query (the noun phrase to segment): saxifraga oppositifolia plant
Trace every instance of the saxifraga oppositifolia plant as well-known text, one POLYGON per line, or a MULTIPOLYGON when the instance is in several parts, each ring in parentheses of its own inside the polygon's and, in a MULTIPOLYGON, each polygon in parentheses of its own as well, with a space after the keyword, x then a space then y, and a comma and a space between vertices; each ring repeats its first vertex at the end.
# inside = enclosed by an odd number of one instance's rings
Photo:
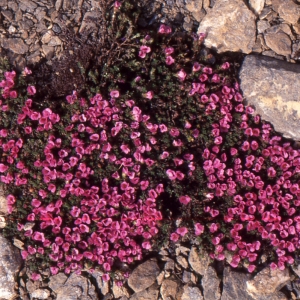
MULTIPOLYGON (((158 28, 141 31, 129 18, 134 8, 129 2, 123 3, 115 2, 114 8, 116 12, 111 27, 117 31, 113 56, 107 56, 106 63, 100 66, 96 62, 90 70, 82 70, 83 86, 80 92, 75 90, 65 96, 63 102, 38 97, 38 84, 33 84, 35 76, 27 67, 21 75, 10 70, 5 60, 1 60, 1 98, 0 141, 1 149, 0 178, 6 192, 9 213, 6 226, 2 231, 5 237, 18 239, 25 244, 21 252, 34 280, 42 279, 41 270, 49 267, 52 275, 62 271, 66 273, 102 268, 104 280, 109 280, 111 274, 118 270, 118 263, 132 263, 142 259, 144 253, 158 249, 166 242, 198 240, 202 249, 209 252, 212 259, 228 261, 233 268, 244 266, 250 272, 254 272, 262 254, 266 255, 272 269, 283 269, 294 262, 299 242, 298 233, 300 229, 300 192, 298 181, 300 166, 300 151, 295 149, 258 116, 252 116, 254 110, 244 104, 233 70, 233 63, 216 61, 211 57, 203 56, 201 44, 206 35, 173 33, 170 26, 162 24, 158 28)), ((128 277, 128 272, 118 272, 118 280, 128 277)))

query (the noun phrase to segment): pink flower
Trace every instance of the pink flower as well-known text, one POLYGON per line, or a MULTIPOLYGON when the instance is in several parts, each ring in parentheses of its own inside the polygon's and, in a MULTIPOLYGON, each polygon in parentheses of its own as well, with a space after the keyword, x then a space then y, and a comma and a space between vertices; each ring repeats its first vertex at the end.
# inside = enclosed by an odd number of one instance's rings
POLYGON ((204 226, 199 223, 196 223, 194 226, 195 230, 195 234, 196 236, 201 235, 204 231, 204 226))
POLYGON ((163 132, 167 132, 168 130, 167 126, 163 124, 160 124, 159 127, 160 130, 163 134, 163 132))
POLYGON ((40 280, 41 279, 41 275, 37 273, 32 273, 31 275, 31 279, 35 281, 40 280))
POLYGON ((177 74, 178 77, 180 81, 184 81, 186 77, 187 74, 185 73, 183 69, 181 69, 177 74))
POLYGON ((197 62, 196 61, 193 65, 193 67, 192 71, 195 72, 199 71, 200 70, 202 65, 201 65, 197 62))
POLYGON ((36 88, 33 86, 28 86, 27 89, 28 94, 30 95, 34 95, 36 92, 36 88))
POLYGON ((214 141, 215 144, 218 145, 222 144, 223 138, 220 136, 219 136, 215 138, 214 141))
POLYGON ((145 94, 145 98, 152 100, 150 99, 152 99, 154 94, 153 91, 149 91, 145 94))
POLYGON ((147 250, 148 250, 152 247, 149 241, 144 242, 142 244, 142 248, 146 249, 147 250))
POLYGON ((219 83, 220 82, 220 78, 218 74, 214 74, 211 80, 211 81, 215 83, 219 83))
POLYGON ((175 180, 177 178, 176 173, 176 172, 170 169, 169 168, 166 172, 166 173, 168 176, 170 180, 175 180))
POLYGON ((180 196, 179 199, 180 203, 187 205, 191 200, 192 199, 188 196, 187 195, 183 196, 180 196))
POLYGON ((34 232, 32 236, 32 239, 38 241, 44 242, 45 240, 44 233, 38 232, 34 232))
POLYGON ((173 56, 167 56, 165 61, 167 65, 170 65, 174 63, 176 61, 171 57, 173 56))
POLYGON ((173 53, 174 52, 174 48, 172 47, 167 47, 167 49, 166 47, 164 51, 166 55, 169 55, 173 53))
POLYGON ((9 167, 1 163, 0 164, 0 172, 3 173, 7 171, 9 167))
POLYGON ((251 273, 255 270, 256 266, 254 265, 249 265, 248 268, 248 272, 251 273))
POLYGON ((149 185, 149 181, 145 180, 147 181, 142 181, 140 182, 141 188, 141 190, 146 190, 147 189, 149 185))
POLYGON ((168 157, 169 157, 169 153, 165 151, 160 155, 160 159, 164 159, 168 157))
POLYGON ((179 180, 183 180, 183 179, 185 176, 182 172, 178 171, 176 171, 176 178, 179 180))
POLYGON ((219 227, 219 225, 215 223, 212 223, 209 228, 211 233, 213 233, 217 231, 219 227))
POLYGON ((172 233, 170 236, 170 240, 174 242, 177 242, 179 238, 179 235, 176 233, 172 233))
POLYGON ((168 34, 172 32, 172 31, 171 27, 167 26, 168 25, 161 24, 159 29, 158 32, 159 33, 164 34, 168 34))
POLYGON ((151 50, 151 48, 147 46, 144 45, 140 47, 139 56, 139 57, 144 58, 145 58, 146 54, 150 52, 151 50))
POLYGON ((221 69, 225 70, 229 68, 230 66, 229 62, 226 62, 222 64, 221 69))
POLYGON ((102 276, 102 280, 105 282, 109 281, 110 279, 110 278, 109 274, 103 274, 102 276))
POLYGON ((182 236, 182 237, 188 233, 188 229, 185 227, 179 227, 181 228, 177 228, 176 233, 182 236))
POLYGON ((110 96, 113 98, 118 98, 119 96, 119 91, 117 90, 113 90, 110 92, 110 96))

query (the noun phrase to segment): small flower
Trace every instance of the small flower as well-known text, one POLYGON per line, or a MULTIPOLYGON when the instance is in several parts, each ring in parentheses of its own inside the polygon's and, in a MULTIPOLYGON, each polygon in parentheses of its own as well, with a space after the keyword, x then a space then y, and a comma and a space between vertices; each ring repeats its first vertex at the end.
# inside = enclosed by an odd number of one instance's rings
POLYGON ((188 233, 188 229, 185 227, 179 227, 181 228, 177 228, 176 233, 183 237, 184 236, 188 233))
POLYGON ((36 92, 36 88, 33 86, 28 86, 27 89, 28 94, 30 95, 34 95, 36 92))
POLYGON ((186 77, 186 75, 187 75, 183 69, 182 69, 177 73, 177 77, 178 77, 180 81, 184 81, 186 77))
POLYGON ((170 240, 174 242, 177 242, 179 238, 179 235, 176 233, 172 233, 170 236, 170 240))
POLYGON ((193 67, 192 71, 195 72, 199 71, 201 69, 202 65, 201 65, 197 62, 196 61, 193 65, 193 67))
POLYGON ((172 32, 172 31, 171 27, 167 26, 168 25, 161 24, 159 28, 158 33, 164 34, 168 34, 172 32))
POLYGON ((173 53, 174 52, 174 48, 172 47, 167 47, 167 49, 166 47, 164 51, 166 55, 169 55, 173 53))
POLYGON ((197 222, 194 226, 195 230, 195 235, 197 236, 201 235, 204 231, 204 226, 202 224, 198 223, 197 222))
POLYGON ((192 199, 188 196, 187 195, 183 196, 180 196, 179 199, 180 203, 187 205, 191 200, 192 199))
POLYGON ((31 279, 35 281, 40 280, 41 279, 41 275, 37 273, 32 273, 31 275, 31 279))
POLYGON ((170 65, 174 63, 176 61, 171 57, 173 56, 167 56, 165 61, 167 65, 170 65))
POLYGON ((110 92, 110 96, 113 98, 118 98, 119 96, 119 91, 117 90, 113 90, 110 92))

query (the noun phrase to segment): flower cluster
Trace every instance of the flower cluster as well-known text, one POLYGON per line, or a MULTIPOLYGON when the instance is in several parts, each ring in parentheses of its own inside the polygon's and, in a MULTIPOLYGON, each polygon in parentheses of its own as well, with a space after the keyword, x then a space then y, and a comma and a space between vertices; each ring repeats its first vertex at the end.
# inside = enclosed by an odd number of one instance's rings
MULTIPOLYGON (((254 271, 261 255, 265 252, 270 253, 271 268, 284 269, 286 264, 292 264, 299 244, 300 214, 300 188, 298 182, 300 163, 300 152, 274 132, 270 124, 253 115, 254 109, 244 105, 238 84, 231 75, 231 63, 225 60, 215 66, 202 59, 196 49, 188 60, 182 52, 184 42, 172 39, 172 28, 162 24, 155 33, 148 32, 140 41, 134 58, 124 55, 123 75, 114 73, 117 68, 105 69, 113 75, 108 76, 102 92, 90 92, 87 98, 75 91, 65 97, 64 103, 40 101, 35 97, 38 89, 34 84, 28 84, 24 91, 13 89, 17 78, 15 71, 5 73, 0 85, 2 90, 0 130, 1 160, 0 164, 1 182, 5 183, 8 191, 7 201, 10 218, 8 231, 27 243, 21 253, 25 261, 49 267, 53 275, 62 270, 68 274, 100 266, 105 273, 103 279, 108 280, 116 262, 129 263, 142 259, 143 253, 156 247, 166 238, 174 243, 180 239, 197 238, 208 251, 213 259, 222 260, 226 258, 232 267, 247 266, 250 273, 254 271), (47 265, 40 257, 46 257, 47 265), (13 124, 8 119, 16 120, 13 124)), ((200 34, 185 41, 200 46, 206 34, 200 34)), ((42 277, 36 264, 33 268, 32 279, 37 281, 42 277)), ((123 5, 117 1, 114 6, 116 13, 122 11, 123 5)), ((26 67, 22 76, 32 75, 26 67)))

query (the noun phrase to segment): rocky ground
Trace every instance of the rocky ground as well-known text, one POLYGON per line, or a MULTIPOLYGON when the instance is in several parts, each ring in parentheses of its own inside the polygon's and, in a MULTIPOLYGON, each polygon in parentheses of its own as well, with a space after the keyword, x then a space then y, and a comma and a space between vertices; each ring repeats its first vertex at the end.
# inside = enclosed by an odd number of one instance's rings
MULTIPOLYGON (((296 141, 300 140, 299 124, 300 108, 297 100, 300 68, 300 25, 298 21, 300 13, 300 1, 262 0, 159 0, 155 1, 141 0, 140 4, 143 9, 143 16, 139 22, 141 26, 162 22, 175 26, 188 31, 194 29, 208 34, 204 45, 220 53, 240 53, 245 56, 239 76, 245 100, 254 105, 263 118, 272 122, 275 128, 285 136, 296 141)), ((85 272, 80 276, 75 274, 68 276, 61 273, 49 278, 46 271, 44 281, 34 282, 25 278, 26 270, 22 266, 19 250, 23 246, 15 240, 14 245, 0 236, 0 299, 123 299, 181 299, 185 300, 200 299, 258 299, 300 299, 299 281, 300 269, 296 267, 280 271, 272 271, 261 261, 260 272, 254 276, 244 272, 231 269, 226 263, 212 263, 206 255, 199 253, 198 245, 178 245, 173 251, 167 247, 147 258, 135 268, 127 283, 122 287, 102 282, 99 271, 91 275, 85 272)), ((13 0, 0 0, 0 31, 1 55, 7 55, 16 68, 21 69, 25 66, 41 64, 45 60, 49 65, 63 57, 67 42, 64 29, 68 24, 73 27, 80 43, 87 43, 98 38, 101 10, 100 0, 53 0, 49 1, 13 0)), ((0 202, 0 227, 5 225, 5 197, 0 202)), ((228 256, 225 261, 231 261, 228 256)))

